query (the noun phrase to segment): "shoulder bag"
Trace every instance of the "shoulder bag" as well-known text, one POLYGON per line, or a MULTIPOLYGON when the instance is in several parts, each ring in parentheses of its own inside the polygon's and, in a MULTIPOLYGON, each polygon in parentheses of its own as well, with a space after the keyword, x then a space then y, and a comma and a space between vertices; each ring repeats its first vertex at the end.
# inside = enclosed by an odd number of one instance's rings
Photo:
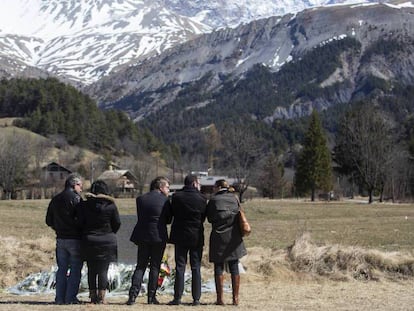
POLYGON ((239 205, 239 211, 238 215, 239 219, 239 223, 242 237, 248 236, 251 232, 251 227, 247 220, 247 219, 244 212, 239 205))

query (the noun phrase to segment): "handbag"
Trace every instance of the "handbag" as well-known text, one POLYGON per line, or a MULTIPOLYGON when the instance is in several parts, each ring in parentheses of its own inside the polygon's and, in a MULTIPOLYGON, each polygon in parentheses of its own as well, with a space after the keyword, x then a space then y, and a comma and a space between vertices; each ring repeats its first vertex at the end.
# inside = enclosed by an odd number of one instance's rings
POLYGON ((251 227, 247 220, 247 219, 243 210, 241 209, 239 209, 239 223, 242 237, 247 236, 251 233, 251 227))

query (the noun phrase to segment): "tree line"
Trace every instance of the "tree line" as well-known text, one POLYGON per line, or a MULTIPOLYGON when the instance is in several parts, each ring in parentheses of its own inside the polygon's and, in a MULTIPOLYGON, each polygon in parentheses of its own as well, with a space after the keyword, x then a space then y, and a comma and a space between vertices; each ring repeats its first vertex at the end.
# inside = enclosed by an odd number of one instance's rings
POLYGON ((407 132, 401 132, 401 127, 386 113, 371 103, 361 102, 345 113, 340 120, 339 128, 335 138, 335 145, 331 153, 333 161, 327 161, 330 155, 329 149, 324 141, 324 135, 320 127, 316 113, 313 113, 311 121, 297 167, 295 178, 297 189, 301 194, 312 191, 312 199, 315 187, 327 191, 331 190, 333 179, 328 175, 334 172, 334 176, 345 178, 350 184, 356 186, 351 195, 365 193, 369 196, 368 202, 372 203, 375 195, 379 197, 379 202, 385 199, 402 200, 413 197, 414 191, 414 155, 413 151, 414 123, 410 124, 407 132))
MULTIPOLYGON (((311 192, 316 195, 315 191, 346 184, 347 194, 368 194, 371 201, 374 194, 393 193, 389 197, 400 198, 413 193, 412 177, 401 175, 385 182, 385 177, 398 174, 396 168, 381 173, 358 170, 362 165, 374 165, 371 160, 357 159, 355 163, 349 163, 346 154, 354 149, 354 157, 364 155, 362 145, 355 149, 342 145, 349 140, 344 139, 346 125, 354 116, 370 114, 378 122, 386 121, 387 127, 392 125, 391 133, 379 139, 376 132, 365 134, 383 148, 388 136, 405 153, 397 152, 391 156, 404 155, 404 160, 396 163, 405 163, 411 169, 412 139, 414 105, 412 101, 414 88, 397 80, 385 80, 372 75, 361 76, 348 102, 334 102, 355 86, 348 79, 322 88, 320 83, 332 75, 342 64, 343 59, 359 59, 362 67, 369 63, 375 54, 395 57, 394 53, 401 53, 394 47, 402 44, 391 39, 381 39, 371 47, 361 52, 361 43, 352 37, 332 42, 311 51, 299 59, 285 65, 275 74, 263 65, 255 65, 242 79, 222 75, 219 90, 212 90, 209 86, 210 79, 218 79, 210 72, 204 78, 186 85, 171 104, 162 108, 160 112, 145 119, 141 123, 168 144, 178 146, 176 156, 170 160, 184 166, 189 163, 209 168, 234 176, 248 184, 264 185, 263 178, 269 170, 269 163, 280 162, 276 167, 284 167, 287 174, 295 173, 294 185, 284 185, 289 188, 278 191, 262 186, 261 193, 272 196, 307 194, 309 185, 300 184, 308 177, 309 172, 302 176, 298 175, 298 169, 309 165, 300 161, 310 161, 313 147, 308 150, 303 144, 310 139, 307 126, 312 118, 307 116, 269 121, 265 118, 273 113, 275 107, 288 107, 294 101, 311 102, 324 101, 332 105, 320 113, 321 131, 325 133, 333 170, 330 175, 335 181, 323 182, 311 178, 307 183, 313 183, 311 192), (214 148, 208 143, 204 144, 205 128, 214 126, 219 137, 214 148), (235 157, 242 144, 243 136, 249 142, 244 151, 244 157, 235 157), (193 103, 206 103, 200 108, 195 108, 193 103), (302 154, 308 152, 308 157, 302 154)), ((383 159, 383 169, 395 164, 383 159)), ((274 185, 287 184, 276 179, 274 185)), ((325 164, 330 162, 326 154, 325 164)), ((362 133, 357 139, 363 139, 362 133)), ((314 174, 320 171, 315 168, 314 174)))
MULTIPOLYGON (((314 110, 310 117, 303 120, 304 133, 298 144, 291 145, 288 152, 275 153, 268 146, 267 137, 257 137, 250 123, 229 123, 220 131, 214 123, 197 131, 189 133, 189 137, 197 138, 199 154, 205 154, 208 158, 208 167, 215 173, 224 173, 236 179, 236 185, 241 201, 249 186, 256 186, 261 195, 272 198, 292 196, 309 196, 314 201, 318 193, 328 193, 335 189, 335 184, 339 178, 345 181, 350 195, 366 193, 369 197, 369 203, 373 201, 374 196, 378 195, 381 200, 388 198, 395 200, 403 199, 414 194, 414 127, 413 116, 402 124, 396 123, 390 114, 369 102, 358 102, 344 110, 336 125, 338 129, 333 139, 327 140, 328 133, 318 112, 314 110), (284 174, 289 167, 294 169, 293 183, 289 183, 284 174)), ((24 185, 27 180, 27 169, 31 155, 40 160, 47 146, 42 143, 34 144, 29 137, 14 135, 0 135, 0 185, 9 197, 20 186, 24 185)), ((176 165, 181 166, 180 161, 188 162, 192 165, 203 165, 204 159, 195 155, 189 159, 180 152, 184 149, 179 146, 173 145, 163 149, 164 154, 159 153, 170 167, 176 165)), ((117 128, 116 124, 108 121, 115 133, 122 133, 127 136, 129 131, 122 132, 126 125, 117 128)), ((149 169, 146 165, 144 177, 149 175, 149 169)), ((78 132, 90 130, 77 127, 78 132)), ((136 175, 141 176, 139 167, 136 175)), ((55 132, 46 132, 50 135, 55 132)), ((141 180, 142 186, 145 181, 141 180)), ((109 111, 105 113, 116 113, 109 111)))
MULTIPOLYGON (((368 194, 371 202, 373 196, 400 198, 413 194, 412 158, 414 153, 413 87, 397 81, 388 81, 369 75, 362 78, 352 100, 345 104, 337 104, 316 115, 287 119, 266 120, 276 107, 287 107, 293 101, 304 98, 310 101, 321 98, 329 101, 339 90, 349 88, 349 80, 323 88, 319 84, 327 78, 341 65, 341 55, 353 56, 361 52, 359 42, 350 37, 314 50, 299 60, 287 64, 275 74, 262 65, 256 65, 241 80, 230 76, 220 76, 222 86, 214 92, 208 86, 209 80, 216 78, 212 73, 183 87, 174 101, 136 125, 123 112, 111 110, 100 111, 93 100, 75 89, 54 79, 2 80, 0 84, 0 116, 20 116, 19 125, 45 136, 64 139, 69 143, 97 151, 111 153, 115 155, 153 153, 170 167, 184 171, 208 169, 217 174, 224 174, 237 178, 240 196, 253 184, 263 196, 276 197, 310 195, 313 200, 318 193, 342 187, 347 195, 368 194), (195 108, 194 103, 207 103, 195 108)), ((379 53, 387 54, 389 43, 378 42, 379 53)), ((376 51, 369 48, 364 59, 368 60, 376 51)), ((140 98, 130 99, 135 101, 127 104, 136 104, 140 98)))
POLYGON ((15 124, 47 137, 59 137, 70 144, 100 152, 106 150, 120 154, 125 153, 136 154, 149 152, 160 147, 161 142, 152 135, 149 131, 134 124, 124 112, 116 110, 100 110, 95 101, 70 85, 65 84, 54 78, 45 79, 4 79, 0 81, 0 117, 19 117, 15 124))
MULTIPOLYGON (((16 132, 2 131, 0 137, 0 187, 3 191, 3 198, 14 198, 17 191, 29 185, 39 184, 41 173, 41 162, 45 160, 45 153, 53 146, 64 150, 68 144, 96 152, 109 161, 114 157, 128 156, 134 158, 138 158, 151 152, 163 148, 164 144, 147 129, 138 126, 130 120, 125 112, 114 110, 100 110, 94 100, 73 87, 65 84, 54 78, 40 79, 14 79, 4 79, 0 81, 0 117, 11 117, 16 118, 13 125, 24 128, 48 138, 40 143, 28 135, 16 132)), ((80 173, 86 174, 88 169, 83 166, 79 166, 80 173)), ((77 161, 82 157, 80 153, 71 162, 77 161)))

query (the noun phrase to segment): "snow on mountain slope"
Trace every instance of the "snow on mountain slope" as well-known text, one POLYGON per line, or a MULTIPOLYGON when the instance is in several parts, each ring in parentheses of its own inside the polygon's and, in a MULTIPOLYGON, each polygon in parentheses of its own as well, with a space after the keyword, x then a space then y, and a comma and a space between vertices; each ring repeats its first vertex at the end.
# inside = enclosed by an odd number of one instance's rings
POLYGON ((220 28, 249 22, 259 18, 299 11, 311 7, 339 3, 351 3, 370 2, 362 0, 283 0, 279 1, 259 0, 213 0, 209 1, 195 0, 190 1, 174 0, 1 0, 0 4, 0 68, 6 68, 4 63, 14 60, 13 71, 3 70, 10 76, 17 75, 29 65, 80 84, 90 84, 116 70, 120 66, 156 55, 171 47, 194 38, 200 34, 211 32, 213 28, 220 28))
POLYGON ((325 5, 342 4, 349 4, 367 2, 372 2, 374 1, 358 0, 275 0, 226 0, 228 1, 216 0, 205 1, 201 0, 186 1, 178 0, 165 0, 164 2, 167 7, 180 14, 196 18, 200 22, 208 25, 214 28, 230 27, 234 27, 242 23, 247 23, 253 20, 275 16, 281 16, 290 13, 295 13, 311 7, 317 7, 325 5))
MULTIPOLYGON (((414 74, 414 54, 412 46, 414 23, 414 11, 412 2, 401 2, 397 4, 365 4, 316 8, 302 11, 298 13, 261 19, 235 28, 228 28, 204 35, 166 51, 159 56, 128 67, 100 80, 84 89, 89 94, 96 99, 100 107, 120 109, 128 113, 132 119, 138 122, 166 107, 166 115, 175 109, 167 106, 174 103, 174 99, 179 98, 175 103, 178 114, 187 103, 192 108, 206 106, 213 102, 223 101, 224 106, 233 104, 232 88, 244 84, 244 78, 253 75, 257 81, 266 80, 258 68, 252 68, 260 64, 277 73, 287 62, 295 62, 286 73, 293 68, 299 72, 304 68, 319 68, 314 77, 297 86, 305 95, 292 96, 292 103, 280 102, 271 115, 265 116, 269 122, 279 118, 293 118, 306 115, 316 106, 320 109, 325 109, 334 103, 347 103, 353 95, 360 96, 367 88, 366 83, 374 77, 384 80, 397 80, 412 86, 414 74), (320 67, 324 60, 315 58, 315 63, 309 60, 308 53, 333 41, 340 41, 330 46, 324 55, 327 59, 327 68, 337 61, 337 70, 323 81, 317 80, 324 70, 320 67), (315 90, 313 85, 320 83, 321 89, 327 88, 330 95, 322 99, 314 99, 319 90, 307 92, 308 88, 315 90), (396 53, 392 56, 388 56, 388 49, 390 43, 394 44, 396 53), (338 52, 341 58, 334 61, 328 58, 338 52), (300 59, 308 59, 301 65, 300 59)), ((285 82, 272 81, 271 92, 281 93, 285 92, 278 89, 285 82)), ((256 91, 248 90, 257 95, 269 90, 258 87, 256 91)), ((243 85, 239 97, 249 86, 243 85)), ((181 120, 177 114, 177 120, 181 120)))
POLYGON ((157 4, 146 4, 142 1, 83 0, 79 1, 46 0, 2 0, 0 6, 6 9, 0 9, 0 58, 14 58, 28 65, 38 67, 55 75, 62 76, 84 84, 88 84, 107 74, 119 65, 135 60, 157 54, 174 45, 188 40, 199 34, 210 31, 210 28, 186 17, 178 15, 157 4))

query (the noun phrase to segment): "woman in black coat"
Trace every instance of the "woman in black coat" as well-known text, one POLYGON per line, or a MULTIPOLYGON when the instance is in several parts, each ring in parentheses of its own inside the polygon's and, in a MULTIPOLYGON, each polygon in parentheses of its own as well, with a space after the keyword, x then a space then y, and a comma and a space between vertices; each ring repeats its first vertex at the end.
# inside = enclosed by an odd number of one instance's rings
POLYGON ((109 194, 108 185, 103 180, 98 180, 91 185, 91 193, 86 194, 87 200, 80 205, 80 219, 83 229, 81 247, 83 258, 87 262, 88 272, 88 283, 90 294, 91 303, 105 303, 105 294, 109 284, 107 276, 110 262, 117 262, 117 242, 116 233, 119 229, 121 224, 118 210, 113 198, 109 194))
POLYGON ((214 263, 214 272, 217 298, 216 305, 223 305, 223 274, 225 262, 227 263, 231 274, 233 298, 233 305, 238 305, 239 299, 240 276, 238 267, 240 258, 247 254, 242 238, 238 219, 239 203, 235 195, 230 190, 228 183, 223 179, 215 181, 215 194, 210 200, 207 206, 207 219, 212 225, 212 230, 210 235, 209 254, 209 261, 214 263))

